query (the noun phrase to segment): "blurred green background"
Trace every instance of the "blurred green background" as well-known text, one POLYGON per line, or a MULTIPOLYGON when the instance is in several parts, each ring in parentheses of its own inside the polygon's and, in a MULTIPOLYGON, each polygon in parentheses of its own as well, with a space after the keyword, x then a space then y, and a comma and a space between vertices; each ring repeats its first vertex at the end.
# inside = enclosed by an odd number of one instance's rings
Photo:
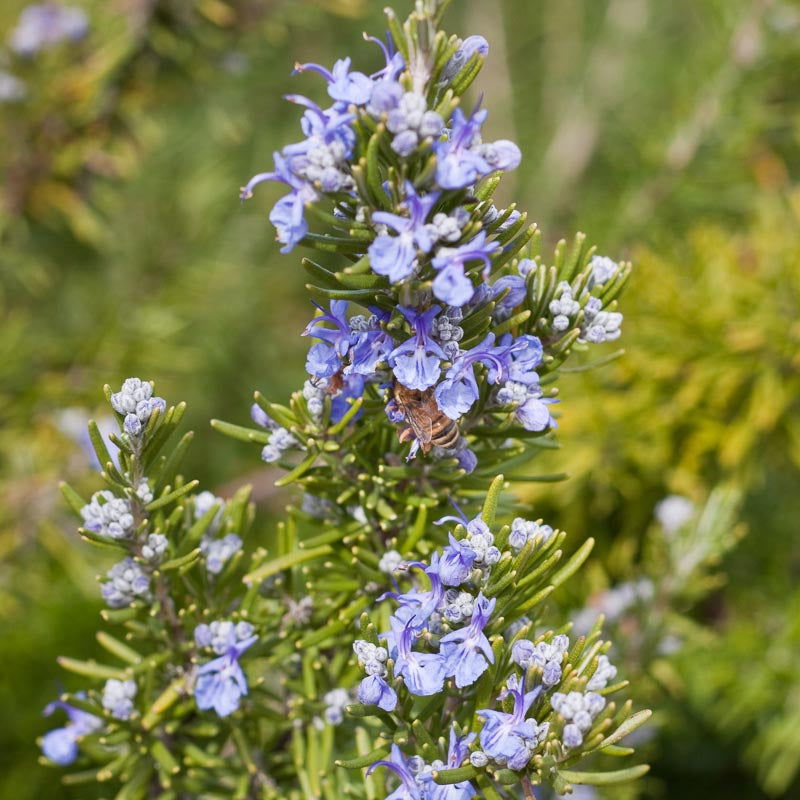
MULTIPOLYGON (((625 355, 606 365, 562 379, 561 450, 549 455, 541 471, 569 471, 567 482, 524 489, 535 510, 580 540, 592 534, 599 543, 582 585, 562 601, 574 614, 615 585, 648 576, 658 583, 673 566, 652 509, 668 493, 683 494, 701 508, 716 487, 733 497, 713 538, 697 527, 700 552, 716 563, 714 575, 665 592, 680 614, 647 609, 616 622, 630 643, 657 617, 673 645, 654 648, 623 647, 618 657, 638 699, 658 709, 644 752, 654 771, 639 786, 614 797, 800 798, 800 281, 800 100, 800 3, 774 0, 455 0, 445 20, 448 31, 486 35, 493 49, 479 83, 491 112, 487 133, 517 140, 524 163, 506 182, 503 196, 527 208, 552 242, 580 228, 609 255, 634 259, 637 269, 623 302, 625 355)), ((95 577, 105 562, 78 542, 57 495, 62 476, 91 491, 99 484, 76 440, 76 420, 103 412, 101 386, 134 375, 155 379, 161 396, 188 401, 190 425, 199 432, 185 470, 224 495, 239 483, 254 481, 264 531, 283 504, 254 450, 210 431, 209 417, 244 421, 254 387, 281 399, 303 379, 304 342, 298 336, 309 314, 295 255, 280 257, 265 215, 277 190, 270 188, 242 207, 236 192, 252 173, 269 168, 272 151, 296 137, 297 112, 280 98, 292 90, 323 98, 321 81, 289 74, 294 61, 328 62, 349 53, 366 72, 378 66, 378 51, 360 41, 362 31, 382 32, 382 2, 350 0, 73 0, 89 16, 89 35, 22 57, 6 46, 25 3, 5 0, 0 11, 0 169, 0 495, 0 798, 78 798, 53 771, 38 766, 35 738, 49 727, 40 711, 61 687, 55 656, 93 654, 98 605, 95 577)))

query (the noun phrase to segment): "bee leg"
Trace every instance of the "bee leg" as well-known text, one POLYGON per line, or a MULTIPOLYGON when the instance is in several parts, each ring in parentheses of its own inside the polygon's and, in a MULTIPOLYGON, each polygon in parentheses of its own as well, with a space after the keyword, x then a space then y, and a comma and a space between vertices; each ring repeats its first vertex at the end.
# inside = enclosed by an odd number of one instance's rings
POLYGON ((398 437, 398 442, 404 443, 409 441, 415 438, 415 435, 413 429, 408 427, 399 432, 398 437))

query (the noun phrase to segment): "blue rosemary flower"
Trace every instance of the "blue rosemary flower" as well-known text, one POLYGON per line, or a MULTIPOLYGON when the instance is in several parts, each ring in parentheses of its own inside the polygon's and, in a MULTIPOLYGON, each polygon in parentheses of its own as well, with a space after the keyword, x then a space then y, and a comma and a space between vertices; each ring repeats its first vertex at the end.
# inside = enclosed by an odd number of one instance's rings
MULTIPOLYGON (((430 800, 468 800, 476 796, 476 791, 470 781, 464 781, 453 784, 440 785, 435 783, 432 778, 432 774, 428 773, 430 776, 428 786, 430 800)), ((449 737, 448 755, 446 764, 436 765, 437 769, 446 768, 451 769, 459 767, 468 756, 469 747, 477 736, 474 732, 460 737, 456 734, 455 728, 451 727, 449 737)))
POLYGON ((405 759, 397 744, 392 744, 389 760, 380 760, 373 763, 366 772, 367 776, 371 775, 378 767, 385 767, 395 774, 400 780, 400 786, 388 795, 384 800, 424 800, 423 787, 409 767, 409 761, 405 759))
POLYGON ((461 351, 448 370, 444 380, 436 386, 435 395, 438 406, 448 417, 455 420, 467 413, 478 398, 480 392, 474 373, 474 364, 481 363, 488 367, 487 379, 488 383, 496 383, 504 373, 508 347, 502 346, 494 346, 494 334, 489 333, 479 344, 467 351, 461 351))
POLYGON ((352 336, 350 354, 350 364, 345 368, 345 372, 358 374, 367 377, 373 377, 380 363, 386 361, 393 347, 393 341, 390 336, 381 326, 381 322, 388 321, 389 315, 384 312, 377 310, 369 318, 354 316, 350 321, 352 336))
POLYGON ((291 171, 288 160, 281 154, 276 152, 273 156, 275 166, 274 171, 256 174, 241 190, 240 196, 242 200, 252 198, 252 190, 258 184, 267 180, 279 181, 293 189, 275 204, 269 214, 270 221, 276 228, 278 241, 283 244, 282 253, 289 253, 297 243, 301 241, 308 231, 308 225, 304 216, 305 205, 317 199, 317 193, 313 186, 305 180, 297 176, 291 171))
POLYGON ((554 530, 550 525, 546 525, 539 522, 530 521, 517 517, 512 521, 511 528, 508 539, 509 546, 518 551, 522 549, 528 541, 534 541, 538 539, 541 544, 546 544, 554 534, 554 530))
POLYGON ((408 217, 378 210, 371 215, 373 223, 389 226, 397 235, 379 234, 368 249, 372 269, 378 274, 386 276, 394 283, 398 283, 413 274, 418 249, 427 254, 433 246, 430 227, 426 222, 427 217, 439 198, 439 193, 435 192, 420 197, 408 181, 405 186, 406 198, 404 203, 409 213, 408 217))
POLYGON ((336 61, 333 67, 330 71, 318 64, 313 63, 299 64, 295 66, 294 72, 313 71, 323 76, 328 83, 327 91, 330 97, 340 103, 362 105, 368 102, 373 92, 373 81, 362 72, 350 71, 351 59, 347 57, 336 61))
POLYGON ((553 315, 552 324, 553 329, 558 332, 562 332, 568 330, 572 323, 572 319, 577 315, 581 308, 580 304, 573 296, 573 290, 570 284, 566 281, 561 281, 556 288, 556 292, 557 296, 550 302, 548 307, 551 315, 553 315))
POLYGON ((450 59, 445 66, 442 73, 442 78, 448 80, 455 76, 461 68, 467 64, 473 55, 477 53, 484 57, 488 55, 489 49, 489 45, 487 41, 483 36, 477 35, 471 35, 464 40, 450 59))
POLYGON ((390 619, 396 653, 394 657, 395 663, 395 673, 403 677, 406 687, 412 694, 424 696, 435 694, 442 690, 447 673, 445 659, 439 653, 426 653, 412 651, 411 647, 416 635, 413 621, 403 622, 395 616, 390 619))
POLYGON ((623 321, 623 315, 618 312, 610 312, 602 310, 602 303, 598 298, 590 297, 584 307, 584 321, 581 327, 581 340, 594 344, 597 344, 618 339, 621 334, 621 325, 623 321))
POLYGON ((442 583, 447 586, 459 586, 467 580, 475 562, 476 553, 467 540, 457 540, 450 532, 449 537, 449 545, 444 548, 440 563, 439 572, 442 583))
POLYGON ((605 654, 599 656, 597 668, 586 686, 587 691, 599 691, 603 689, 607 686, 609 680, 612 680, 617 674, 617 669, 609 660, 605 654))
POLYGON ((398 381, 409 389, 424 390, 434 385, 441 374, 441 362, 446 356, 440 345, 432 338, 433 323, 440 309, 439 305, 435 305, 423 312, 399 305, 398 309, 408 321, 412 328, 414 335, 394 349, 388 356, 388 361, 398 381))
POLYGON ((499 321, 510 317, 513 310, 523 302, 527 295, 527 287, 524 279, 518 275, 505 275, 496 280, 492 286, 492 294, 496 301, 496 305, 493 314, 494 318, 499 321))
POLYGON ((449 136, 446 140, 436 142, 434 147, 437 157, 436 180, 440 187, 446 189, 458 189, 467 187, 473 184, 480 178, 498 170, 511 170, 519 165, 521 158, 520 150, 514 143, 507 140, 499 140, 493 143, 481 143, 480 129, 489 112, 484 109, 477 109, 467 118, 458 107, 453 114, 449 136))
POLYGON ((542 389, 537 383, 529 384, 507 381, 497 393, 497 400, 500 405, 513 407, 514 416, 526 430, 537 432, 543 431, 549 427, 556 427, 557 423, 551 414, 548 406, 557 402, 556 398, 542 398, 542 389))
POLYGON ((524 692, 524 679, 520 681, 514 675, 508 681, 507 688, 498 699, 511 695, 514 701, 513 711, 509 713, 487 709, 477 711, 477 715, 486 720, 480 732, 480 743, 485 753, 497 763, 515 770, 522 769, 529 761, 533 751, 546 736, 549 727, 546 722, 539 726, 534 719, 526 719, 527 711, 542 691, 540 686, 529 692, 524 692))
POLYGON ((440 639, 441 652, 446 661, 448 676, 454 676, 457 688, 463 688, 469 686, 477 680, 495 659, 489 642, 482 630, 488 622, 496 604, 496 598, 488 599, 480 592, 476 598, 470 624, 463 628, 453 631, 440 639))
MULTIPOLYGON (((415 590, 401 594, 389 592, 381 597, 393 597, 401 605, 392 619, 411 624, 415 632, 421 631, 430 617, 441 607, 445 594, 445 590, 440 577, 440 557, 438 552, 434 552, 431 557, 429 566, 419 562, 412 562, 407 566, 421 568, 430 581, 430 589, 425 591, 415 590)), ((387 634, 387 639, 393 642, 393 634, 387 634)))
POLYGON ((227 716, 237 710, 242 696, 248 695, 248 687, 245 675, 239 664, 239 659, 243 653, 257 641, 258 637, 254 635, 228 646, 225 654, 202 665, 198 669, 194 692, 197 705, 200 710, 212 709, 221 717, 227 716))
POLYGON ((309 374, 319 377, 329 377, 341 370, 342 362, 349 352, 351 345, 352 332, 346 316, 348 304, 345 300, 332 300, 330 306, 330 312, 326 314, 321 307, 317 306, 323 313, 312 320, 302 332, 302 336, 311 336, 322 341, 315 343, 310 349, 307 357, 306 368, 309 374), (325 323, 332 324, 334 328, 326 327, 325 323))
POLYGON ((387 711, 393 711, 397 704, 397 695, 393 688, 386 682, 388 651, 383 647, 358 639, 353 645, 360 666, 366 671, 367 675, 360 683, 358 689, 358 698, 361 703, 375 705, 387 711))
POLYGON ((592 271, 589 286, 590 289, 596 286, 601 286, 612 280, 617 274, 620 268, 618 263, 606 256, 594 255, 589 264, 592 271))
MULTIPOLYGON (((51 730, 42 737, 41 747, 44 756, 54 763, 60 766, 67 766, 75 761, 78 755, 77 741, 81 736, 94 732, 102 727, 102 720, 96 716, 78 709, 62 701, 54 701, 46 706, 43 712, 45 716, 50 716, 57 708, 65 711, 69 719, 65 726, 51 730)), ((86 696, 81 693, 76 696, 81 697, 86 696)))
POLYGON ((432 261, 432 265, 438 272, 432 286, 434 294, 438 299, 450 306, 461 307, 471 300, 475 292, 472 282, 465 274, 465 265, 470 262, 481 261, 484 265, 484 273, 487 273, 491 266, 490 256, 500 248, 500 244, 495 241, 486 242, 486 231, 480 231, 472 240, 455 248, 447 247, 440 247, 432 261))
POLYGON ((168 545, 168 540, 163 534, 148 534, 148 535, 141 548, 141 554, 142 558, 150 562, 155 563, 159 562, 167 551, 168 545))
POLYGON ((390 146, 399 156, 408 156, 416 149, 422 139, 429 137, 439 138, 444 127, 443 119, 437 112, 428 109, 425 96, 417 92, 404 92, 399 84, 389 85, 372 102, 373 109, 377 104, 383 112, 388 112, 386 120, 387 129, 395 135, 390 146))
POLYGON ((365 677, 360 683, 358 689, 358 698, 361 703, 376 705, 386 711, 393 711, 397 704, 397 696, 395 692, 382 676, 376 674, 365 677))

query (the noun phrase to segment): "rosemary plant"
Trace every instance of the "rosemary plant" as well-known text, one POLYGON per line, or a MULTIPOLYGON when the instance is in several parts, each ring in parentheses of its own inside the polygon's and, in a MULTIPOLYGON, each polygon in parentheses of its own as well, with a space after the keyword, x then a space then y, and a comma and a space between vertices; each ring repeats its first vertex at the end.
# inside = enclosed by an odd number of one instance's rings
POLYGON ((216 429, 259 446, 264 460, 286 469, 278 483, 298 490, 267 550, 243 545, 253 516, 246 489, 227 502, 176 476, 189 436, 171 445, 184 405, 168 408, 148 383, 132 378, 108 398, 120 424, 113 458, 95 425, 89 427, 107 487, 87 501, 65 486, 66 498, 83 519, 82 536, 124 555, 103 581, 104 620, 119 632, 97 634, 117 665, 62 659, 62 666, 96 682, 59 700, 70 721, 43 737, 44 756, 59 764, 81 763, 67 782, 115 781, 119 799, 154 797, 434 800, 532 798, 546 786, 562 795, 575 784, 607 785, 640 777, 648 767, 609 768, 609 759, 633 752, 618 743, 649 716, 611 698, 626 685, 609 659, 599 619, 580 637, 548 607, 547 598, 582 566, 593 546, 589 538, 563 560, 565 533, 528 516, 507 490, 512 482, 555 478, 525 472, 538 449, 553 448, 559 367, 574 353, 619 337, 622 318, 615 306, 631 267, 597 255, 581 234, 543 255, 540 233, 513 204, 500 210, 491 200, 503 173, 516 167, 522 154, 513 142, 481 140, 487 110, 461 103, 490 49, 482 36, 450 37, 438 28, 444 6, 424 0, 403 24, 388 10, 389 41, 372 40, 384 63, 372 74, 355 70, 349 57, 333 65, 299 64, 295 71, 322 75, 332 104, 325 108, 298 94, 287 98, 302 109, 302 140, 276 153, 273 170, 255 176, 241 192, 248 199, 257 183, 277 181, 290 189, 269 212, 284 252, 307 246, 318 255, 302 260, 317 313, 302 333, 310 338, 306 384, 283 406, 257 393, 250 428, 214 420, 216 429))

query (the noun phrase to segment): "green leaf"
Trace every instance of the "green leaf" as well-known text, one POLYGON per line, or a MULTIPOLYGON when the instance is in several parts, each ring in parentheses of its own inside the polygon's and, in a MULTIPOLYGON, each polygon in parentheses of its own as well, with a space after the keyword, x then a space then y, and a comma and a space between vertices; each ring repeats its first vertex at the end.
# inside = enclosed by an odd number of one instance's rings
POLYGON ((199 480, 193 480, 188 483, 154 500, 145 506, 146 512, 151 512, 165 506, 183 496, 193 491, 199 484, 199 480))
POLYGON ((486 498, 481 515, 484 522, 491 528, 495 526, 495 519, 497 507, 500 496, 504 483, 504 479, 503 475, 497 475, 492 482, 486 494, 486 498))
POLYGON ((376 761, 384 759, 389 753, 390 748, 387 746, 377 748, 366 754, 350 759, 338 759, 334 762, 336 766, 351 769, 359 769, 367 767, 376 761))
POLYGON ((308 454, 306 458, 285 475, 281 478, 275 481, 274 486, 281 487, 288 485, 301 477, 307 472, 318 458, 318 453, 315 451, 308 454))
POLYGON ((141 725, 146 730, 150 730, 160 721, 164 713, 183 695, 185 684, 185 677, 182 676, 173 680, 159 696, 142 718, 141 725))
POLYGON ((560 770, 558 774, 570 784, 604 786, 612 785, 635 780, 646 774, 650 769, 649 765, 640 765, 621 770, 604 772, 580 772, 568 770, 560 770))
POLYGON ((333 436, 338 434, 345 429, 349 423, 361 409, 365 399, 361 397, 352 402, 349 408, 338 422, 329 428, 328 433, 333 436))
POLYGON ((315 297, 324 301, 335 299, 342 299, 357 302, 374 299, 378 290, 368 289, 328 289, 310 284, 306 284, 306 289, 315 297))
POLYGON ((85 528, 79 528, 79 535, 85 540, 95 545, 122 552, 129 552, 129 546, 122 541, 104 536, 98 533, 85 528))
POLYGON ((62 481, 59 485, 62 494, 69 507, 80 517, 82 508, 86 505, 86 501, 67 483, 62 481))
POLYGON ((159 571, 163 572, 167 572, 189 566, 199 559, 201 554, 200 548, 196 548, 186 554, 169 560, 159 566, 159 571))
POLYGON ((259 391, 254 392, 254 400, 272 419, 280 425, 287 428, 292 428, 297 425, 298 421, 291 409, 285 406, 268 401, 259 391))
POLYGON ((110 476, 115 480, 119 482, 124 482, 124 480, 117 470, 113 466, 113 460, 106 446, 102 435, 95 421, 93 420, 88 422, 88 429, 90 440, 99 462, 108 472, 109 470, 107 465, 111 464, 110 476))
POLYGON ((458 96, 462 95, 475 79, 483 66, 484 59, 480 54, 476 52, 454 77, 450 86, 454 94, 458 96))
POLYGON ((592 551, 595 541, 593 538, 588 538, 584 543, 572 556, 553 576, 551 580, 552 585, 556 587, 560 585, 570 578, 582 565, 586 560, 592 551))
POLYGON ((141 655, 130 647, 107 633, 101 631, 96 634, 97 641, 109 652, 122 660, 132 664, 138 664, 141 660, 141 655))
POLYGON ((190 431, 183 436, 164 462, 163 466, 154 477, 157 479, 158 486, 164 486, 173 481, 176 475, 182 461, 195 434, 190 431))
POLYGON ((255 442, 261 444, 268 444, 270 432, 244 427, 213 418, 210 422, 211 427, 223 434, 242 441, 249 442, 255 442))
POLYGON ((477 774, 477 769, 470 765, 457 768, 441 770, 434 770, 432 774, 433 780, 440 785, 449 785, 473 779, 477 774))
POLYGON ((150 751, 153 757, 156 761, 167 774, 174 775, 180 771, 180 767, 172 754, 161 739, 154 739, 150 745, 150 751))
POLYGON ((63 669, 85 677, 104 679, 111 679, 125 680, 129 677, 129 673, 125 670, 98 663, 93 660, 84 661, 65 657, 58 657, 57 662, 63 669))
POLYGON ((629 717, 611 734, 598 744, 598 748, 605 748, 618 742, 645 723, 652 715, 652 711, 646 709, 635 713, 629 717))
POLYGON ((277 573, 307 561, 332 553, 333 549, 328 545, 323 545, 318 547, 306 550, 299 550, 273 559, 247 575, 243 579, 245 583, 259 582, 277 573))

